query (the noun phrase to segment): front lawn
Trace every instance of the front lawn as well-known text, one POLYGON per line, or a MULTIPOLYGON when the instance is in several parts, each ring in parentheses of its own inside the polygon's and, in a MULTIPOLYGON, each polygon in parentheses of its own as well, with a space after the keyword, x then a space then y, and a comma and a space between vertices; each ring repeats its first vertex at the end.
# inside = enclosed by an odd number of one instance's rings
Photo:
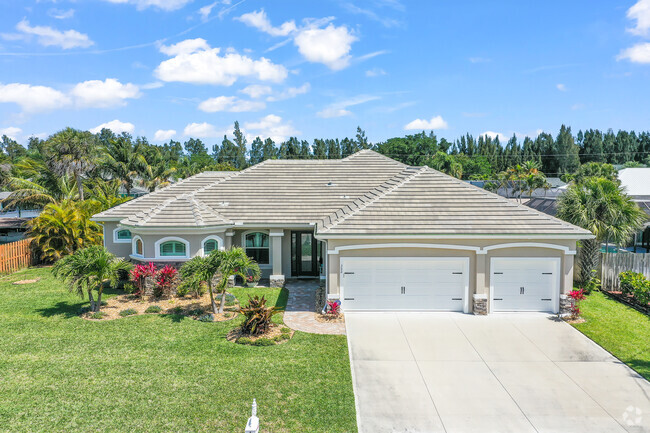
POLYGON ((586 335, 646 378, 650 380, 650 317, 643 314, 599 292, 594 292, 580 303, 581 316, 585 319, 584 323, 574 324, 575 327, 586 335))
MULTIPOLYGON (((49 268, 22 271, 0 279, 0 431, 85 432, 95 431, 198 432, 243 432, 253 398, 257 399, 262 432, 356 432, 355 408, 345 336, 323 336, 297 332, 288 343, 270 347, 251 347, 226 341, 225 336, 242 318, 220 323, 203 323, 183 316, 167 315, 142 315, 109 321, 88 321, 78 317, 79 310, 88 303, 69 293, 50 275, 49 268), (39 282, 23 285, 12 285, 13 281, 41 277, 39 282)), ((248 294, 265 294, 271 304, 284 306, 287 294, 277 289, 236 289, 231 290, 244 304, 248 294)))

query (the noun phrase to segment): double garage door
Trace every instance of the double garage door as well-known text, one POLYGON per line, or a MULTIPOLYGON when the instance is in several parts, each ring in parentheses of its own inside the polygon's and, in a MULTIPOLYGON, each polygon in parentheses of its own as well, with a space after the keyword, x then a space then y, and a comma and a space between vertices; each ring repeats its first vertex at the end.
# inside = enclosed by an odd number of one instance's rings
MULTIPOLYGON (((341 257, 341 286, 343 309, 350 311, 357 310, 460 311, 469 312, 469 258, 411 257, 341 257)), ((489 266, 490 277, 490 311, 532 311, 557 312, 559 289, 559 258, 507 258, 491 258, 489 266)))
POLYGON ((468 311, 467 296, 469 282, 469 258, 415 258, 397 257, 367 258, 356 257, 352 258, 342 258, 341 284, 344 310, 423 310, 468 311))

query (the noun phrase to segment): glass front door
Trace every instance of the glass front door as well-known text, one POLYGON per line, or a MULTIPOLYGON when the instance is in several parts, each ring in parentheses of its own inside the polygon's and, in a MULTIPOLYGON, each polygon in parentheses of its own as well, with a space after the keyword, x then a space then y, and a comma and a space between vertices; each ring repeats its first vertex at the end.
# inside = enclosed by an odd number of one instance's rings
POLYGON ((312 232, 306 232, 294 231, 291 236, 292 270, 292 275, 297 277, 304 276, 319 276, 319 271, 318 248, 317 244, 319 243, 314 237, 312 232))

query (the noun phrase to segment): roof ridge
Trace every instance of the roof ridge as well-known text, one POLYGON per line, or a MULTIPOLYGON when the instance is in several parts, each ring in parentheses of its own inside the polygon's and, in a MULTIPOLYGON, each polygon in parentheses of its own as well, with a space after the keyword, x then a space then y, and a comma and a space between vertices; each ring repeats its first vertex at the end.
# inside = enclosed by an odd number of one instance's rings
POLYGON ((490 191, 472 184, 427 166, 422 167, 426 171, 430 171, 434 173, 450 179, 459 185, 469 189, 477 190, 487 196, 492 197, 502 202, 521 209, 533 214, 544 217, 552 221, 559 223, 564 226, 572 228, 578 227, 583 230, 587 230, 569 223, 556 217, 550 215, 527 206, 522 203, 517 203, 490 191))
POLYGON ((407 183, 424 171, 422 167, 407 166, 397 174, 365 193, 361 196, 350 203, 321 219, 318 224, 322 230, 327 230, 332 228, 345 220, 357 212, 365 208, 369 205, 374 203, 393 191, 407 183), (326 224, 326 219, 330 219, 330 224, 326 224), (343 215, 338 216, 339 212, 343 215), (396 179, 399 182, 395 183, 396 179))

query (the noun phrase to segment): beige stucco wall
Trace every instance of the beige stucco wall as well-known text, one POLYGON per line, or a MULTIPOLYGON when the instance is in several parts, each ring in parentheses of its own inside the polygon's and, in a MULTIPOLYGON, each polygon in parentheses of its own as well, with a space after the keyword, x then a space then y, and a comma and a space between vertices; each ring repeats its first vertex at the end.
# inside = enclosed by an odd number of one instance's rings
POLYGON ((121 243, 114 243, 113 231, 117 228, 118 224, 117 222, 105 222, 104 225, 104 244, 107 249, 112 253, 118 257, 128 258, 131 253, 131 242, 121 243))
POLYGON ((490 281, 490 259, 494 257, 557 257, 561 259, 560 269, 562 273, 560 280, 560 293, 567 293, 573 287, 573 255, 565 255, 563 250, 536 246, 514 247, 490 250, 485 254, 478 254, 474 251, 450 249, 426 248, 419 248, 418 244, 441 244, 449 246, 457 245, 482 248, 500 244, 523 243, 542 243, 565 247, 572 251, 576 248, 576 240, 487 239, 461 240, 452 239, 430 240, 404 240, 371 239, 355 240, 351 239, 335 240, 329 239, 328 244, 328 250, 332 251, 341 246, 356 245, 399 244, 412 244, 408 247, 394 247, 341 250, 336 254, 328 254, 328 294, 332 297, 338 297, 339 291, 340 257, 468 257, 470 261, 470 296, 475 293, 490 295, 489 291, 490 281))

